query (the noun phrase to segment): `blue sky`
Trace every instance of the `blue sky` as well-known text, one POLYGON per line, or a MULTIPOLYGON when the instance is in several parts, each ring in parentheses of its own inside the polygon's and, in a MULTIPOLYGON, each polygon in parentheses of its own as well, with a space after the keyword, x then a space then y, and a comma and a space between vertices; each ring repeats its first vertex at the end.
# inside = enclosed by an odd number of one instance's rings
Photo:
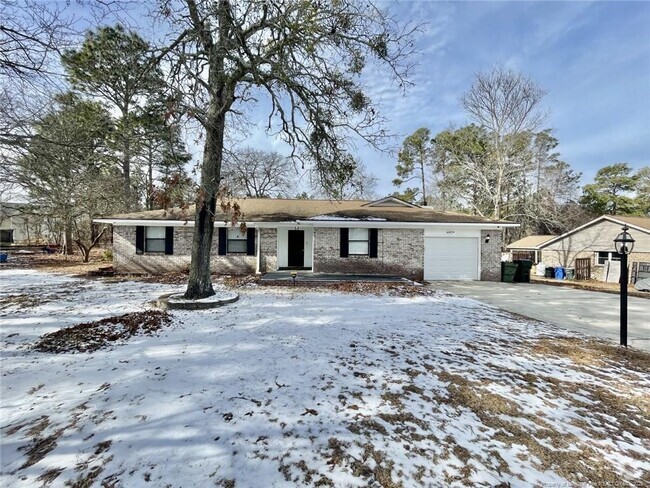
MULTIPOLYGON (((599 167, 618 162, 626 162, 636 169, 650 165, 650 1, 438 1, 378 0, 392 11, 399 21, 425 21, 424 32, 418 38, 417 47, 420 52, 412 79, 415 85, 404 95, 387 80, 385 73, 367 75, 369 94, 379 105, 389 121, 388 129, 398 136, 393 144, 396 148, 405 137, 420 127, 428 127, 434 135, 452 125, 461 126, 469 122, 459 103, 460 96, 469 89, 476 73, 500 65, 531 77, 548 92, 542 106, 550 112, 546 126, 554 129, 562 158, 583 175, 582 183, 590 183, 599 167)), ((382 196, 397 190, 391 183, 395 175, 396 157, 359 145, 357 155, 379 180, 377 194, 382 196)), ((258 117, 258 129, 242 137, 243 143, 261 149, 287 152, 280 141, 265 135, 266 107, 263 103, 251 112, 253 120, 258 117)), ((142 25, 142 17, 136 14, 133 18, 146 36, 153 27, 149 24, 142 25)), ((201 159, 201 148, 191 144, 196 161, 201 159)))
MULTIPOLYGON (((370 77, 369 92, 381 105, 392 132, 400 134, 399 141, 419 127, 428 127, 434 134, 452 124, 458 126, 469 123, 457 100, 470 87, 475 74, 498 64, 530 76, 548 91, 542 105, 550 111, 546 126, 553 128, 560 143, 559 152, 575 170, 583 173, 583 183, 591 182, 599 167, 618 162, 627 162, 637 169, 650 164, 650 2, 585 2, 453 1, 402 1, 386 2, 399 18, 405 20, 420 19, 428 23, 417 44, 421 53, 413 79, 415 85, 404 97, 381 76, 370 77)), ((370 171, 380 178, 377 193, 383 195, 394 191, 391 181, 395 176, 395 157, 360 147, 358 154, 370 171)), ((268 148, 278 148, 277 144, 258 132, 249 141, 268 148)))

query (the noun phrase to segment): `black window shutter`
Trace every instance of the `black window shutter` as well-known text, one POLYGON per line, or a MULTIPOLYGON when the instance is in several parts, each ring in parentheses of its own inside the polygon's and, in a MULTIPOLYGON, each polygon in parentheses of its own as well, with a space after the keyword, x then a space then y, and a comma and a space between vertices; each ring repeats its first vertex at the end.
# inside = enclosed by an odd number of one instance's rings
POLYGON ((136 254, 142 254, 144 253, 145 241, 145 227, 143 226, 136 226, 136 254))
POLYGON ((369 258, 378 258, 378 229, 369 229, 369 258))
POLYGON ((166 227, 165 244, 165 254, 169 255, 173 255, 174 235, 174 227, 166 227))
POLYGON ((349 257, 349 228, 340 228, 340 257, 349 257))
POLYGON ((226 255, 227 253, 227 229, 223 227, 221 227, 217 230, 219 231, 218 236, 218 255, 226 255))
POLYGON ((255 255, 255 229, 253 228, 248 228, 247 231, 247 255, 255 255))

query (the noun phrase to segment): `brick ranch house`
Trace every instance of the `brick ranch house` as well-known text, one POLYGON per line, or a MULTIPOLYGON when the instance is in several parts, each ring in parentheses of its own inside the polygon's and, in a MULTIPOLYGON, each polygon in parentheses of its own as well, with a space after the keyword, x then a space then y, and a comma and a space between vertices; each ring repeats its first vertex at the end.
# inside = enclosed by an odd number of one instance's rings
MULTIPOLYGON (((242 211, 240 222, 245 224, 246 230, 243 234, 239 225, 232 225, 227 214, 215 215, 215 232, 212 253, 212 267, 217 272, 225 274, 263 273, 285 269, 300 269, 331 273, 355 273, 404 276, 419 280, 475 280, 498 281, 500 277, 500 262, 503 228, 518 226, 514 223, 493 221, 470 215, 440 212, 408 203, 391 196, 374 201, 291 200, 285 199, 237 199, 242 211)), ((159 273, 189 269, 195 210, 191 207, 185 211, 178 209, 146 211, 96 219, 97 223, 113 224, 113 263, 116 271, 126 273, 159 273)))

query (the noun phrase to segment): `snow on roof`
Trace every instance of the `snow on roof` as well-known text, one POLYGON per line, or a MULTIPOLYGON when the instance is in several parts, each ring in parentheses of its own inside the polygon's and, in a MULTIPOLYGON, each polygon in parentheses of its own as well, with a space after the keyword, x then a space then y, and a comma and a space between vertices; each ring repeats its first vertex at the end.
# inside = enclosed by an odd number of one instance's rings
POLYGON ((320 215, 312 217, 305 220, 320 221, 386 221, 386 219, 377 217, 369 217, 363 218, 353 217, 349 217, 337 215, 320 215))

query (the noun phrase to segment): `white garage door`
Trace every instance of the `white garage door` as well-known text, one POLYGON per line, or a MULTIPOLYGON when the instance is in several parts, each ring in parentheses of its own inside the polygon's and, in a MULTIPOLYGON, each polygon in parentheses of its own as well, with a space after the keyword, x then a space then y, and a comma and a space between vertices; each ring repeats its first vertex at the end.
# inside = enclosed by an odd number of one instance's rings
POLYGON ((478 239, 471 237, 456 237, 452 238, 430 237, 425 237, 424 268, 424 280, 478 280, 478 239))

